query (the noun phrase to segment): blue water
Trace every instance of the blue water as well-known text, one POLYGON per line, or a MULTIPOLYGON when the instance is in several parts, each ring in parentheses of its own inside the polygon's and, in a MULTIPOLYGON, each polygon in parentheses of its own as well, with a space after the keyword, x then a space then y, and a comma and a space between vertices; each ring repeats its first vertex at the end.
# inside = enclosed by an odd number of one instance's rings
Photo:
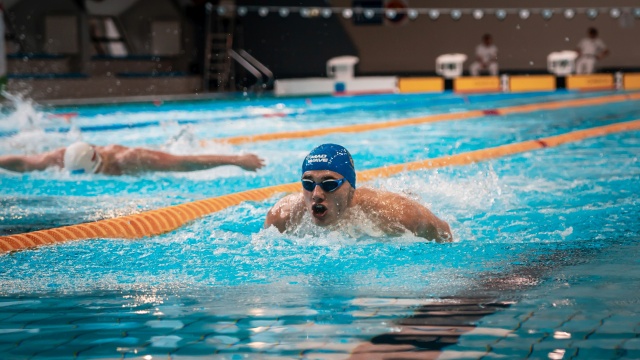
MULTIPOLYGON (((640 231, 638 196, 640 133, 636 131, 605 136, 461 167, 411 172, 373 181, 368 185, 400 192, 425 204, 450 224, 457 242, 450 244, 426 243, 410 235, 387 239, 366 223, 336 232, 313 229, 307 236, 283 235, 272 229, 262 230, 265 213, 280 197, 244 203, 193 222, 173 232, 149 239, 79 241, 0 255, 0 352, 11 358, 102 358, 158 356, 177 358, 195 356, 286 358, 346 358, 361 345, 403 330, 403 320, 436 304, 490 299, 511 304, 500 311, 464 321, 476 329, 460 337, 456 345, 443 349, 452 358, 509 357, 550 358, 564 350, 565 358, 640 358, 637 339, 640 301, 635 291, 640 275, 636 254, 640 231)), ((254 143, 235 146, 214 143, 201 148, 200 139, 372 122, 433 114, 602 95, 606 94, 548 93, 459 96, 451 93, 331 98, 264 99, 42 109, 30 106, 3 110, 1 153, 27 153, 51 149, 79 138, 101 145, 111 143, 150 147, 178 153, 254 152, 265 158, 268 166, 254 174, 228 167, 184 174, 160 173, 118 177, 96 176, 72 177, 54 169, 22 175, 0 171, 0 231, 5 234, 113 217, 299 179, 299 166, 306 152, 321 142, 338 142, 351 150, 358 170, 443 156, 640 118, 639 101, 435 123, 354 134, 335 134, 315 138, 254 143), (94 124, 127 124, 154 120, 143 129, 115 126, 109 129, 88 128, 94 124), (52 114, 77 112, 68 125, 52 114)))

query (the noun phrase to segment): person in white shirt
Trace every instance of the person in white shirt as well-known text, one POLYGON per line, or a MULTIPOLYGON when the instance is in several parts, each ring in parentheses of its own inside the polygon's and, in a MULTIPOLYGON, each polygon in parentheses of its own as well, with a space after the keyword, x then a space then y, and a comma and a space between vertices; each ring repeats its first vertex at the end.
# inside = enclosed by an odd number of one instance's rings
POLYGON ((482 43, 476 47, 476 59, 470 66, 469 71, 472 76, 478 76, 481 71, 488 71, 489 75, 498 76, 498 67, 497 56, 498 50, 496 46, 493 42, 492 36, 489 34, 484 34, 482 38, 482 43))
POLYGON ((590 74, 594 72, 596 62, 609 54, 609 51, 605 44, 598 36, 598 30, 592 27, 588 29, 588 37, 583 38, 577 45, 578 58, 576 62, 576 74, 590 74))

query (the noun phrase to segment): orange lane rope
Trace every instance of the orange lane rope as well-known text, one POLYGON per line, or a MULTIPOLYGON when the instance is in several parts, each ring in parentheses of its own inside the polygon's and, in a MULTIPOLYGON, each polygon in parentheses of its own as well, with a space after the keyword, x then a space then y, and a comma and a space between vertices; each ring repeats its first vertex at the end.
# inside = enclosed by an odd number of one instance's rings
POLYGON ((506 107, 494 109, 437 114, 422 117, 402 119, 384 122, 351 125, 327 128, 272 133, 232 137, 216 139, 201 140, 200 145, 205 146, 211 142, 222 142, 235 145, 253 142, 292 139, 315 137, 336 133, 353 133, 377 130, 445 121, 460 120, 483 117, 489 115, 504 115, 520 113, 525 113, 543 110, 554 110, 573 107, 593 106, 608 103, 635 100, 640 100, 640 93, 630 93, 590 98, 566 100, 544 103, 538 103, 506 107))
MULTIPOLYGON (((0 253, 73 240, 101 238, 116 238, 133 239, 157 235, 174 230, 193 220, 241 203, 245 201, 261 201, 269 198, 276 194, 301 191, 301 183, 295 182, 241 192, 183 204, 116 218, 26 233, 0 237, 0 253)), ((387 166, 358 172, 358 181, 367 181, 380 177, 387 177, 401 172, 467 164, 543 148, 554 147, 565 143, 578 141, 588 138, 602 136, 613 133, 640 130, 640 120, 636 120, 570 132, 565 134, 477 150, 454 155, 414 162, 387 166)))

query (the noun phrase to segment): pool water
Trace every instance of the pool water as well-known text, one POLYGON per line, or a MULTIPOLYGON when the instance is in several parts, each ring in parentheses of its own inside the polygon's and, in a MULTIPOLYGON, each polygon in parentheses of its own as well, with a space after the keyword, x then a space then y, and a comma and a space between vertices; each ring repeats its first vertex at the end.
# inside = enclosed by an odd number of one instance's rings
MULTIPOLYGON (((140 240, 101 239, 71 242, 0 255, 0 351, 6 358, 245 358, 373 358, 373 353, 424 358, 640 358, 640 298, 637 293, 640 269, 637 257, 640 236, 638 192, 640 143, 638 130, 609 135, 464 166, 408 172, 362 184, 400 192, 424 204, 450 224, 456 241, 450 244, 427 243, 409 234, 392 238, 381 236, 371 224, 364 223, 333 232, 311 227, 307 235, 283 234, 262 227, 266 212, 282 195, 260 202, 246 202, 195 221, 168 234, 140 240)), ((54 169, 21 175, 0 170, 0 235, 98 220, 298 180, 302 158, 315 146, 326 141, 342 144, 352 152, 357 171, 444 156, 640 118, 639 101, 441 122, 358 133, 230 145, 214 141, 202 146, 199 140, 376 122, 428 115, 608 95, 612 93, 542 93, 473 95, 430 94, 278 99, 274 98, 43 108, 22 102, 2 110, 0 154, 31 153, 55 148, 80 138, 99 145, 114 143, 155 148, 177 153, 258 153, 268 165, 254 174, 230 166, 190 173, 156 173, 137 176, 71 176, 54 169)))

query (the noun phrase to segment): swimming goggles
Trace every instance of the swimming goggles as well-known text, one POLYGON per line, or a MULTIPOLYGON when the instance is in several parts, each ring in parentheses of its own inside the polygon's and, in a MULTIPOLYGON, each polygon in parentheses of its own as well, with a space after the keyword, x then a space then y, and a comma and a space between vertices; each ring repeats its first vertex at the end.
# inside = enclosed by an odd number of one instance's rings
POLYGON ((333 192, 339 188, 345 181, 345 177, 341 179, 328 179, 318 183, 313 181, 309 179, 302 179, 302 185, 304 189, 310 192, 314 191, 316 186, 320 186, 323 191, 328 192, 333 192))

